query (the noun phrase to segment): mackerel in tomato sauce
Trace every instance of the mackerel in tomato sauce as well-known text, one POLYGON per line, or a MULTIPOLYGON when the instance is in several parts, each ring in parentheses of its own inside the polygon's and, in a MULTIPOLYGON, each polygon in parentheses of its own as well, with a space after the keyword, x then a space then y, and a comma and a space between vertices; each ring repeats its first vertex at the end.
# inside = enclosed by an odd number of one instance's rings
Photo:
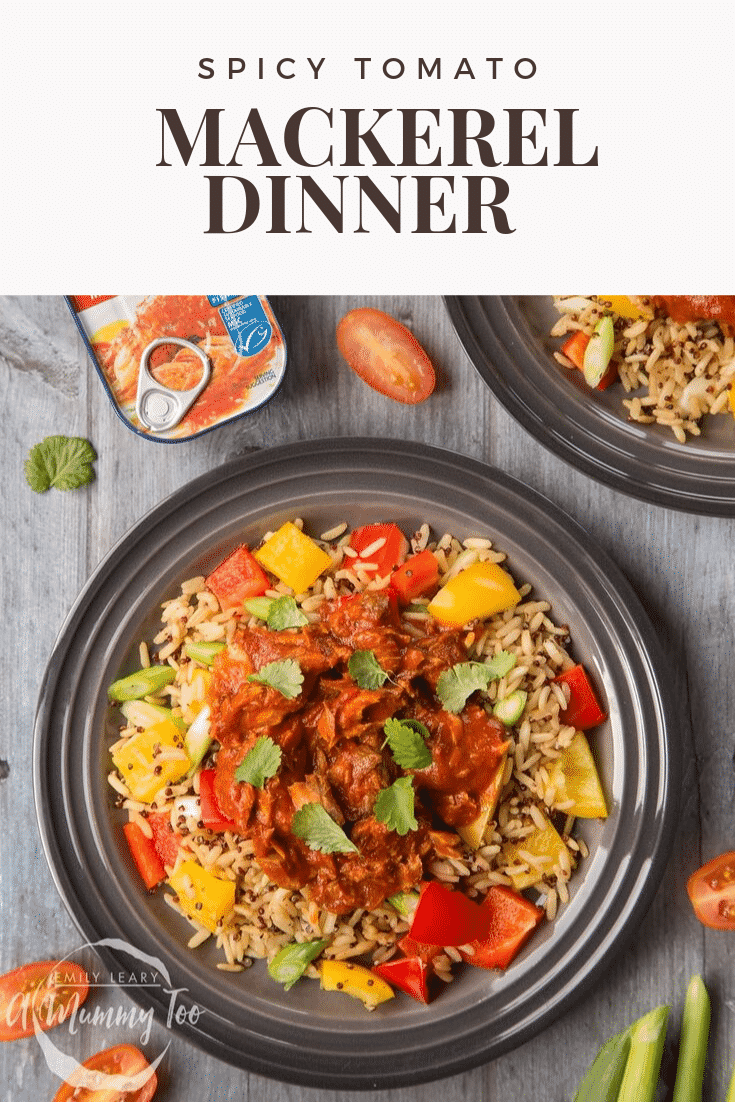
POLYGON ((308 885, 311 899, 338 915, 360 907, 372 910, 391 894, 414 887, 435 857, 461 855, 461 840, 451 828, 472 822, 480 812, 481 800, 508 745, 504 725, 477 705, 467 705, 459 716, 441 709, 434 692, 440 674, 469 657, 462 630, 429 624, 426 636, 416 639, 404 632, 395 602, 386 593, 366 592, 351 598, 323 602, 320 621, 295 631, 275 632, 259 627, 240 628, 231 644, 215 659, 209 697, 212 736, 221 744, 216 763, 215 789, 220 809, 253 844, 255 856, 263 871, 278 885, 294 890, 308 885), (310 802, 320 803, 356 844, 358 853, 322 853, 310 848, 291 829, 296 810, 310 802), (432 761, 428 768, 402 771, 385 745, 384 723, 391 717, 418 720, 427 728, 432 761), (414 776, 416 829, 402 836, 374 817, 376 795, 406 772, 414 776), (268 736, 282 749, 281 769, 260 788, 235 780, 235 772, 249 750, 261 736, 268 736), (248 678, 265 664, 289 658, 298 659, 304 678, 301 694, 293 699, 248 678), (348 674, 348 661, 356 650, 370 650, 390 677, 380 689, 361 689, 348 674))

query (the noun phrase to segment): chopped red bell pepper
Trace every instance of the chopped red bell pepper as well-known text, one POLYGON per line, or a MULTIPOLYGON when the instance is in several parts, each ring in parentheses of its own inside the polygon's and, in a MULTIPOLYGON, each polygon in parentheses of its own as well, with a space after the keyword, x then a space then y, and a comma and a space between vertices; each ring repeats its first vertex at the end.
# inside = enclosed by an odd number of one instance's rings
POLYGON ((503 886, 493 886, 489 890, 482 905, 491 917, 490 929, 484 938, 471 942, 472 953, 460 950, 464 961, 479 967, 505 969, 528 939, 540 921, 544 913, 542 909, 520 895, 503 886))
POLYGON ((439 576, 439 566, 437 558, 431 550, 427 549, 410 558, 391 575, 390 585, 402 604, 407 604, 416 598, 435 591, 438 586, 439 576))
POLYGON ((590 339, 589 335, 580 330, 576 330, 565 342, 561 347, 561 351, 574 365, 577 369, 582 370, 583 366, 584 354, 590 339))
POLYGON ((174 866, 181 845, 179 836, 175 833, 171 826, 170 816, 169 812, 148 812, 147 821, 153 831, 153 843, 159 857, 165 866, 174 866))
POLYGON ((137 869, 147 889, 151 890, 164 880, 166 875, 163 864, 157 852, 152 838, 148 838, 136 822, 130 821, 124 825, 123 829, 129 848, 137 869))
POLYGON ((236 824, 224 816, 219 806, 214 788, 216 769, 202 769, 199 776, 199 794, 201 814, 201 819, 205 827, 212 831, 237 830, 236 824))
POLYGON ((390 960, 372 968, 375 973, 416 1000, 426 1004, 430 1001, 429 986, 430 967, 425 961, 418 957, 405 957, 390 960))
POLYGON ((606 716, 599 703, 590 679, 583 666, 579 664, 556 676, 553 681, 568 685, 570 692, 570 697, 568 707, 559 713, 562 723, 583 731, 593 727, 604 721, 606 716))
POLYGON ((406 933, 397 943, 398 947, 406 957, 417 957, 429 964, 441 953, 442 949, 440 946, 420 942, 406 933))
POLYGON ((408 934, 417 941, 437 946, 454 946, 463 945, 484 937, 490 928, 492 919, 488 911, 459 891, 452 891, 436 880, 422 885, 420 895, 408 934))
POLYGON ((367 573, 382 577, 389 575, 398 566, 404 562, 409 548, 408 539, 394 523, 365 525, 352 531, 349 544, 358 553, 358 557, 353 559, 347 565, 364 569, 363 563, 374 564, 367 569, 367 573), (370 548, 378 539, 384 539, 385 543, 377 550, 363 558, 362 553, 370 548))
MULTIPOLYGON (((562 346, 561 351, 574 365, 579 371, 583 370, 584 362, 584 354, 590 339, 589 335, 579 330, 572 334, 562 346)), ((618 367, 617 363, 611 363, 595 389, 604 390, 618 377, 618 367)))
POLYGON ((246 599, 264 594, 270 586, 267 576, 244 543, 234 550, 206 579, 206 584, 217 597, 223 609, 238 606, 246 599))

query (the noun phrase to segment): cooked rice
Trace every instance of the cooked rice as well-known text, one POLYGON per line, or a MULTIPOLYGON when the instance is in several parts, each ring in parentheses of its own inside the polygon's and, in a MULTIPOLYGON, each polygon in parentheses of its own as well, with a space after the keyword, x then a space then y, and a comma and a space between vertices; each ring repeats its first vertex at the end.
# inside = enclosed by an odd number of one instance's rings
MULTIPOLYGON (((548 602, 533 598, 528 585, 520 587, 522 603, 475 626, 468 638, 472 660, 483 660, 507 649, 517 657, 516 666, 504 677, 490 684, 488 694, 492 702, 519 688, 528 694, 521 720, 507 731, 510 743, 502 794, 495 817, 488 825, 479 850, 465 848, 463 860, 437 859, 431 864, 431 875, 479 898, 494 884, 513 886, 503 845, 525 838, 544 823, 544 813, 559 818, 568 847, 554 870, 530 852, 522 853, 523 865, 514 864, 514 872, 527 867, 537 873, 530 887, 551 920, 569 896, 566 884, 586 846, 570 836, 573 825, 549 780, 549 770, 576 732, 560 722, 559 711, 567 702, 564 687, 549 680, 574 664, 568 653, 569 629, 552 621, 548 602)), ((364 956, 376 964, 390 958, 409 925, 388 902, 369 913, 359 910, 341 917, 320 909, 308 899, 308 890, 291 891, 272 884, 254 859, 252 842, 229 831, 213 833, 203 828, 194 804, 179 801, 181 797, 197 797, 199 776, 162 789, 150 806, 135 801, 115 770, 108 776, 119 805, 144 826, 148 811, 167 811, 183 842, 175 867, 190 858, 236 884, 235 906, 214 935, 186 915, 170 891, 165 892, 166 903, 190 922, 194 932, 187 945, 193 949, 214 938, 224 960, 218 967, 232 972, 249 966, 253 959, 270 959, 287 943, 322 937, 332 938, 323 956, 343 961, 364 956)), ((185 642, 230 641, 239 623, 250 622, 235 610, 222 611, 202 576, 184 581, 180 594, 162 605, 162 627, 154 640, 157 661, 165 661, 177 671, 175 681, 147 700, 167 704, 188 723, 192 721, 192 680, 200 664, 183 653, 185 642)), ((296 596, 309 621, 318 620, 318 607, 324 600, 362 590, 384 588, 388 580, 361 576, 344 566, 350 557, 348 526, 339 523, 319 541, 334 561, 331 573, 321 576, 308 593, 296 596)), ((440 560, 443 581, 477 560, 505 561, 487 538, 471 537, 461 542, 447 533, 434 542, 426 524, 410 540, 414 552, 430 547, 440 560)), ((449 983, 453 963, 461 959, 456 950, 447 948, 431 964, 438 977, 449 983)), ((419 600, 407 614, 420 636, 426 601, 419 600)), ((121 729, 116 744, 136 734, 137 727, 121 729)), ((293 592, 281 583, 269 592, 273 595, 293 592)), ((316 979, 319 970, 313 962, 304 974, 316 979)))
MULTIPOLYGON (((554 303, 561 316, 551 330, 552 337, 563 337, 580 330, 591 336, 597 323, 604 314, 611 314, 614 322, 615 340, 613 359, 618 366, 620 380, 628 397, 622 399, 630 420, 642 424, 658 424, 671 429, 679 443, 685 443, 688 436, 700 436, 705 415, 729 411, 728 391, 735 380, 735 339, 713 321, 679 324, 657 311, 653 317, 631 321, 612 312, 600 296, 554 296, 554 303)), ((558 350, 554 358, 567 369, 575 366, 558 350)), ((629 296, 645 305, 649 300, 641 296, 629 296)))

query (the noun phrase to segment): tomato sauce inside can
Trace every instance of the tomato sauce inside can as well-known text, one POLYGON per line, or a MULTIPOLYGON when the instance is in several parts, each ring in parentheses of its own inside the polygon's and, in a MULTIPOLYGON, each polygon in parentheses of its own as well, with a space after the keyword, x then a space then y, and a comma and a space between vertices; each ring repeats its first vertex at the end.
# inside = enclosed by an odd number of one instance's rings
POLYGON ((191 438, 260 407, 275 394, 286 370, 286 349, 283 335, 265 296, 217 295, 77 296, 65 297, 115 409, 128 426, 143 436, 168 443, 191 438), (146 364, 151 376, 162 389, 184 393, 195 386, 202 373, 202 359, 193 348, 164 341, 167 336, 192 343, 208 358, 210 369, 208 382, 181 418, 169 427, 153 430, 142 423, 135 411, 142 358, 153 341, 159 342, 146 364))

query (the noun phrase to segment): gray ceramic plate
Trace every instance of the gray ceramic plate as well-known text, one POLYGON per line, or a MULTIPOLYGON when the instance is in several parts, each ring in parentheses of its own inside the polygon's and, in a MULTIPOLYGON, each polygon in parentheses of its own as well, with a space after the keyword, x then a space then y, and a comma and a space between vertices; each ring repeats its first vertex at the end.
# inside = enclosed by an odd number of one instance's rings
MULTIPOLYGON (((574 522, 543 498, 497 470, 438 449, 387 440, 324 440, 265 451, 203 475, 157 507, 126 535, 92 576, 65 623, 51 658, 40 697, 34 747, 36 805, 44 847, 58 890, 87 940, 118 938, 166 962, 176 986, 188 990, 187 1000, 206 1010, 196 1027, 185 1023, 178 1031, 219 1058, 261 1074, 307 1085, 351 1090, 396 1087, 446 1076, 487 1061, 528 1039, 589 988, 639 922, 657 888, 673 832, 678 780, 679 742, 669 690, 675 683, 647 617, 623 575, 574 522), (218 971, 206 946, 194 953, 186 949, 190 928, 160 900, 145 893, 131 865, 106 781, 112 732, 106 735, 106 686, 121 673, 136 667, 136 641, 152 627, 159 605, 189 575, 205 572, 239 541, 256 541, 265 529, 295 515, 303 516, 308 530, 317 533, 343 519, 353 525, 392 518, 408 532, 427 520, 437 532, 488 536, 508 552, 511 571, 553 602, 555 618, 570 625, 576 656, 588 666, 604 694, 610 718, 593 736, 611 811, 607 821, 587 823, 583 831, 592 854, 572 881, 572 898, 553 924, 544 926, 504 974, 468 968, 427 1008, 402 995, 369 1014, 351 998, 322 992, 313 981, 303 981, 286 994, 259 963, 242 975, 218 971)), ((133 997, 164 1019, 167 1003, 153 991, 138 990, 133 997)), ((112 970, 125 966, 112 948, 100 953, 112 970)))
POLYGON ((558 317, 551 296, 469 297, 447 298, 449 314, 469 358, 500 402, 538 441, 578 469, 620 491, 660 506, 715 516, 735 517, 735 424, 729 416, 710 417, 701 436, 681 446, 667 428, 630 423, 622 403, 623 390, 615 385, 602 392, 591 391, 578 372, 565 372, 552 357, 561 343, 548 335, 558 317))

